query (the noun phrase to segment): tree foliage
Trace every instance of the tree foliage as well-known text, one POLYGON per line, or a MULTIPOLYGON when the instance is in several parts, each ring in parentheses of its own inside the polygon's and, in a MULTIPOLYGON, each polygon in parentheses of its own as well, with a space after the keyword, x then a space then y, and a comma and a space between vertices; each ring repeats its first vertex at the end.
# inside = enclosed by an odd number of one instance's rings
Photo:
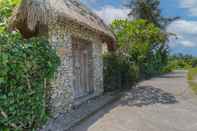
POLYGON ((13 10, 21 1, 22 0, 0 0, 0 31, 4 31, 6 28, 8 24, 8 20, 11 15, 13 10))
POLYGON ((160 0, 130 0, 130 1, 128 5, 131 9, 131 11, 129 15, 134 17, 136 19, 143 19, 148 21, 152 23, 156 26, 162 29, 165 29, 167 25, 174 21, 175 20, 179 19, 179 17, 165 17, 161 15, 160 2, 160 0))
POLYGON ((188 69, 194 67, 196 67, 197 65, 197 58, 191 55, 185 55, 181 53, 180 53, 178 54, 177 54, 169 56, 169 60, 168 65, 171 66, 172 69, 188 69))
POLYGON ((125 57, 127 57, 128 61, 131 61, 138 65, 140 69, 141 74, 143 74, 146 76, 148 76, 159 72, 163 66, 167 63, 167 59, 168 53, 166 50, 162 50, 160 47, 165 46, 166 34, 162 32, 160 28, 157 27, 153 24, 145 20, 140 19, 138 20, 131 21, 125 20, 115 20, 112 25, 112 28, 117 36, 118 46, 119 47, 118 52, 125 57))

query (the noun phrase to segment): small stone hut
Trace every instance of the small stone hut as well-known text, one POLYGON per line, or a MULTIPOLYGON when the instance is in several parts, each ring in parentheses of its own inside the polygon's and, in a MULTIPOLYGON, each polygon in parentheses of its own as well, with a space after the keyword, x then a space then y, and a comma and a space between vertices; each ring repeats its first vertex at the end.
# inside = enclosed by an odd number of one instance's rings
POLYGON ((72 106, 78 104, 91 98, 103 94, 103 67, 102 54, 103 46, 107 45, 108 49, 113 50, 115 46, 114 44, 115 38, 113 34, 100 18, 77 0, 22 0, 21 4, 16 10, 11 18, 10 27, 13 30, 19 30, 24 38, 34 37, 43 35, 47 36, 48 39, 53 48, 55 48, 61 60, 61 66, 59 67, 55 77, 56 79, 52 83, 52 87, 49 88, 50 94, 49 104, 52 115, 57 115, 58 113, 65 112, 70 110, 72 106))

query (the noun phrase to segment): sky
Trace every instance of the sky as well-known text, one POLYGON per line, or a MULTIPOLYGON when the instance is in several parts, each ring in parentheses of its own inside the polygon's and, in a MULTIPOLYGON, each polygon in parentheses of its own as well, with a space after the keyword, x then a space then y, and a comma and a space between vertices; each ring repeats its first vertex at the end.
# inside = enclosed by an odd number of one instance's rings
MULTIPOLYGON (((196 56, 197 56, 197 0, 160 0, 161 2, 160 8, 162 9, 162 15, 165 16, 178 16, 181 18, 180 19, 172 23, 167 27, 167 31, 176 34, 178 39, 176 39, 173 37, 171 38, 169 44, 171 54, 172 53, 178 54, 176 53, 190 54, 196 56)), ((110 24, 114 19, 123 19, 127 18, 127 15, 129 11, 129 9, 124 6, 127 2, 129 0, 80 0, 85 4, 101 17, 106 23, 106 24, 110 24)))

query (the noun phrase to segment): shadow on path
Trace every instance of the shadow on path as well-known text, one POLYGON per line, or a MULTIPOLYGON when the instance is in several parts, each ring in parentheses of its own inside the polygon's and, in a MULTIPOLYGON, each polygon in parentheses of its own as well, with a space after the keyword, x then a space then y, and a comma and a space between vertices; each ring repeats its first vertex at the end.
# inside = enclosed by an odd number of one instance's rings
POLYGON ((173 104, 177 103, 176 97, 174 96, 170 93, 164 91, 160 89, 150 86, 141 86, 139 87, 133 88, 130 92, 126 93, 126 94, 121 100, 119 104, 123 105, 124 106, 137 106, 139 107, 148 105, 157 104, 173 104))

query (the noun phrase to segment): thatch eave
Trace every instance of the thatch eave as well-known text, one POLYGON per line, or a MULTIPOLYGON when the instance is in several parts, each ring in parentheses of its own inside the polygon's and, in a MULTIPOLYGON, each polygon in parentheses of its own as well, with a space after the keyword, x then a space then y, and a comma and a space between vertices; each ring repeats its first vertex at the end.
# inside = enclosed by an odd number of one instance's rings
POLYGON ((78 25, 88 30, 90 30, 99 36, 101 36, 102 40, 109 44, 111 47, 115 47, 115 37, 111 30, 104 23, 100 18, 79 2, 76 0, 57 0, 59 1, 53 0, 23 0, 19 7, 14 11, 13 15, 10 20, 10 29, 15 30, 19 30, 25 38, 30 38, 28 37, 36 36, 39 34, 44 32, 44 31, 40 29, 44 26, 45 27, 50 26, 48 25, 52 23, 61 24, 68 23, 68 21, 78 25))

